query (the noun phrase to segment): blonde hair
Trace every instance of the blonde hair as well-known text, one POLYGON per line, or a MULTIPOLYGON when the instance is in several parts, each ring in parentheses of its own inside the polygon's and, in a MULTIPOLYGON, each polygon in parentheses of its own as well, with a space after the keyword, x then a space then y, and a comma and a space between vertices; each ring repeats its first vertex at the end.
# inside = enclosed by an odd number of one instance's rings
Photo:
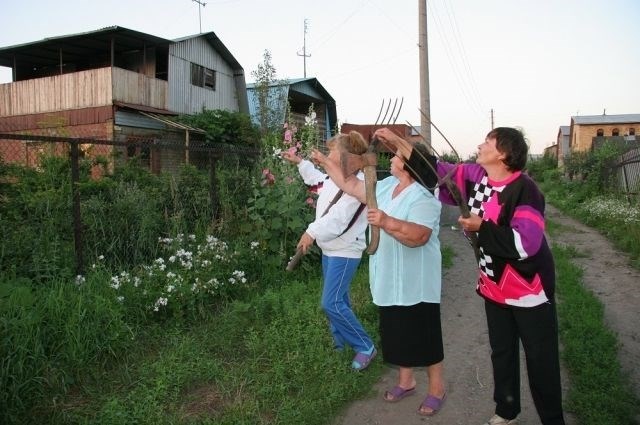
POLYGON ((352 130, 348 134, 340 133, 337 134, 327 141, 327 147, 331 148, 335 148, 354 154, 362 154, 367 151, 368 144, 359 132, 352 130))

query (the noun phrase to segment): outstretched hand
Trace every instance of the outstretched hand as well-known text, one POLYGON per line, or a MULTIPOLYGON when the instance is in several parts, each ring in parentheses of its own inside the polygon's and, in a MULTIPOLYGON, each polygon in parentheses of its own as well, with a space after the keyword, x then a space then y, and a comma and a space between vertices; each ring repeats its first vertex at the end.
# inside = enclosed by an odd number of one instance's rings
POLYGON ((295 151, 291 149, 284 151, 280 154, 284 159, 295 164, 299 164, 302 160, 303 158, 297 155, 295 151))

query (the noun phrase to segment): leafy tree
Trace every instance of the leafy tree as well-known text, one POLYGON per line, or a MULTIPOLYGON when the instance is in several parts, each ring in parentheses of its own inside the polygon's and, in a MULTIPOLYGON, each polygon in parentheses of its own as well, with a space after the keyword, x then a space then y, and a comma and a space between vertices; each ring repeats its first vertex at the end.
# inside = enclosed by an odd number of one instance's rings
POLYGON ((252 76, 255 80, 256 102, 255 108, 257 112, 260 131, 263 136, 267 135, 270 132, 275 131, 279 128, 283 121, 283 116, 284 112, 283 107, 287 94, 286 87, 284 83, 276 79, 276 72, 275 68, 271 62, 271 55, 269 51, 265 50, 263 56, 263 62, 259 64, 257 70, 251 72, 252 76))

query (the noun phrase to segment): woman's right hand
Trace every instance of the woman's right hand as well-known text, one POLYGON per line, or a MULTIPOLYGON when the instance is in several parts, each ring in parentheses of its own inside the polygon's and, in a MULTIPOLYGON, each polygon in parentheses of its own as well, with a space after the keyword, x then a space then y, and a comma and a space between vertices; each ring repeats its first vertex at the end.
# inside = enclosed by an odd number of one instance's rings
POLYGON ((302 160, 302 158, 295 153, 296 152, 291 149, 284 151, 280 154, 284 159, 295 164, 299 164, 302 160))

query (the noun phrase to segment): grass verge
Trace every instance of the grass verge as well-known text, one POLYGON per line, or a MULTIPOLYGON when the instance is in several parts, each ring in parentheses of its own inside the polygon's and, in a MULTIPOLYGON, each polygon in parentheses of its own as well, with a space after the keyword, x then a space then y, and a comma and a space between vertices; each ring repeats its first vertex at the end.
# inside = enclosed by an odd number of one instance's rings
POLYGON ((562 359, 569 372, 570 385, 565 403, 568 411, 575 414, 581 425, 622 424, 637 424, 637 408, 638 402, 626 378, 622 375, 617 356, 618 343, 614 334, 606 327, 603 317, 604 307, 596 297, 582 285, 582 270, 570 261, 581 255, 578 251, 571 247, 562 248, 554 245, 553 250, 557 273, 558 312, 560 336, 563 344, 562 359))

